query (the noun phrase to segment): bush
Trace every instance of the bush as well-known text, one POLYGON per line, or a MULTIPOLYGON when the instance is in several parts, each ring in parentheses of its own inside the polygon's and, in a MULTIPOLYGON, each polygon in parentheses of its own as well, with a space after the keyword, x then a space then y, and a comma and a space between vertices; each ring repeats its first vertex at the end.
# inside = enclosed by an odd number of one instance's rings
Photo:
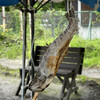
MULTIPOLYGON (((35 20, 35 46, 38 45, 43 45, 41 46, 52 43, 53 40, 60 34, 61 34, 66 27, 68 23, 67 22, 66 18, 65 18, 62 16, 66 13, 61 11, 57 12, 53 11, 54 12, 48 12, 46 13, 42 12, 37 13, 35 20), (54 23, 54 38, 53 36, 52 27, 51 27, 54 23), (52 17, 53 16, 55 17, 52 17), (55 18, 57 19, 54 19, 55 18)), ((7 25, 6 29, 5 33, 4 33, 2 28, 5 27, 1 25, 0 28, 0 57, 4 57, 12 59, 21 58, 22 56, 22 42, 19 38, 18 34, 13 34, 15 30, 15 33, 18 33, 20 31, 19 16, 18 17, 19 12, 18 11, 12 12, 13 17, 8 17, 14 21, 12 21, 8 20, 8 27, 7 25), (13 30, 10 28, 13 27, 13 30)), ((85 40, 82 38, 76 35, 75 35, 72 40, 70 44, 71 47, 85 47, 85 51, 84 64, 85 67, 100 67, 100 60, 99 62, 100 56, 100 48, 99 43, 100 45, 100 41, 99 39, 91 40, 85 40)), ((28 30, 27 34, 28 38, 27 45, 27 55, 29 59, 31 54, 31 52, 30 54, 31 48, 30 38, 29 29, 29 22, 28 24, 28 30)))
POLYGON ((70 46, 73 47, 84 47, 85 49, 84 64, 85 67, 99 67, 100 69, 100 45, 99 47, 100 43, 100 40, 99 39, 91 40, 85 40, 80 37, 76 35, 75 35, 71 42, 70 46))
POLYGON ((4 58, 14 59, 18 57, 21 57, 22 55, 22 42, 14 36, 13 37, 11 36, 12 37, 1 35, 0 36, 0 57, 2 58, 6 57, 4 58))

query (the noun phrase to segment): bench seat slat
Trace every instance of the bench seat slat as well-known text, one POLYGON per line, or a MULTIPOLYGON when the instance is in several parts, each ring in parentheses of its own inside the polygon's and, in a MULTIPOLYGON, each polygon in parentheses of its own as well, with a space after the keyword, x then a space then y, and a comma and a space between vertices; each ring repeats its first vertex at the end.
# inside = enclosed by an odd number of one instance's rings
POLYGON ((59 67, 59 68, 68 69, 73 69, 78 66, 76 65, 78 64, 69 64, 61 63, 59 67))
POLYGON ((75 47, 70 47, 67 49, 71 52, 84 52, 84 48, 79 47, 81 48, 75 47))
POLYGON ((66 62, 77 63, 77 61, 80 59, 76 58, 77 59, 73 58, 70 58, 66 57, 68 58, 64 57, 63 60, 63 62, 66 62))
POLYGON ((71 75, 73 70, 71 69, 66 69, 68 70, 63 69, 59 69, 57 72, 57 75, 63 76, 67 75, 68 77, 68 74, 71 75))
POLYGON ((42 55, 46 52, 44 50, 40 50, 42 51, 38 50, 36 53, 36 54, 41 55, 42 55))
POLYGON ((66 56, 67 57, 71 57, 76 58, 80 57, 80 53, 73 53, 69 52, 66 56))

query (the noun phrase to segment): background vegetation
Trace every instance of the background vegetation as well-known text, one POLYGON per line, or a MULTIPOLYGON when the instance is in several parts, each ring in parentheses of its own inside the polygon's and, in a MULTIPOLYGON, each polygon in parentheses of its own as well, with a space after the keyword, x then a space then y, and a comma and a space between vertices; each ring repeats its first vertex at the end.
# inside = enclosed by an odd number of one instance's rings
MULTIPOLYGON (((63 32, 68 23, 67 22, 65 18, 61 18, 64 16, 65 12, 62 13, 60 10, 59 13, 56 13, 54 9, 53 12, 55 12, 55 14, 49 11, 49 14, 45 13, 45 14, 42 12, 36 15, 35 18, 35 46, 38 45, 44 45, 48 44, 48 45, 63 32), (54 16, 59 19, 56 19, 55 21, 55 25, 53 31, 55 32, 52 32, 53 18, 52 16, 54 16), (59 15, 60 17, 57 16, 59 15), (59 20, 62 19, 64 20, 59 20), (47 19, 48 17, 48 21, 47 19)), ((5 27, 5 26, 0 25, 0 58, 17 59, 21 59, 22 57, 22 39, 20 39, 20 26, 19 21, 20 23, 20 17, 18 15, 19 13, 17 9, 16 11, 12 12, 11 11, 12 17, 8 17, 13 20, 9 20, 8 18, 7 22, 8 26, 6 26, 6 31, 4 33, 3 31, 3 27, 5 27)), ((76 33, 76 34, 73 38, 70 45, 72 47, 85 47, 84 67, 88 68, 92 67, 96 67, 100 68, 100 39, 89 40, 85 40, 76 33)), ((27 42, 27 59, 30 59, 30 53, 31 47, 29 29, 29 24, 28 22, 27 37, 28 37, 27 42)))
MULTIPOLYGON (((85 47, 85 52, 84 63, 84 67, 89 68, 91 67, 100 68, 100 48, 99 44, 100 46, 100 41, 99 39, 91 40, 85 40, 80 37, 76 35, 75 35, 71 42, 70 46, 73 47, 85 47)), ((17 35, 12 35, 14 36, 10 35, 6 34, 7 35, 0 35, 0 58, 4 57, 2 58, 15 59, 21 59, 22 55, 22 39, 21 41, 18 37, 16 40, 17 35)), ((48 44, 52 42, 55 39, 53 38, 49 38, 45 41, 44 37, 40 39, 36 39, 35 42, 35 46, 38 45, 46 45, 47 42, 48 44)), ((28 46, 27 51, 27 57, 29 60, 30 56, 30 49, 31 51, 30 45, 30 41, 28 41, 27 48, 28 46)))

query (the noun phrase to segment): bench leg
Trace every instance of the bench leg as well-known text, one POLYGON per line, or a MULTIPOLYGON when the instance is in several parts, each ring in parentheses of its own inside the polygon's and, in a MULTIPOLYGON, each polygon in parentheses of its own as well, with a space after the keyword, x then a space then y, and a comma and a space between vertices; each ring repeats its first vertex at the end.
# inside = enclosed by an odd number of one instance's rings
POLYGON ((67 93, 66 100, 69 100, 71 93, 71 88, 70 88, 67 93))
POLYGON ((20 80, 20 83, 15 95, 15 96, 19 96, 19 93, 21 89, 21 86, 22 82, 20 80))
MULTIPOLYGON (((22 81, 22 70, 20 70, 20 74, 21 80, 17 90, 15 95, 18 96, 19 96, 19 93, 21 89, 22 81)), ((28 72, 25 71, 25 79, 27 77, 26 85, 27 83, 28 85, 30 78, 28 72), (27 75, 28 73, 28 77, 27 75)), ((26 92, 23 93, 26 93, 27 89, 23 90, 26 92)))
POLYGON ((77 77, 73 76, 71 81, 70 86, 67 93, 66 100, 69 100, 71 93, 76 92, 77 92, 78 88, 77 86, 76 88, 76 83, 75 78, 77 77))
POLYGON ((76 80, 74 78, 74 88, 77 88, 75 92, 74 90, 74 93, 77 94, 79 93, 77 92, 78 88, 76 84, 76 80))
MULTIPOLYGON (((26 84, 24 85, 28 85, 28 84, 30 80, 30 77, 28 73, 26 84)), ((24 89, 24 94, 26 94, 27 89, 28 88, 24 89)))
POLYGON ((75 92, 76 93, 77 93, 78 87, 76 87, 76 84, 74 84, 75 81, 74 78, 70 84, 70 86, 67 93, 66 100, 69 100, 71 93, 75 92))
POLYGON ((63 82, 62 91, 61 89, 60 99, 58 100, 63 100, 64 96, 65 88, 66 88, 66 84, 67 80, 66 82, 67 78, 65 75, 63 82))
POLYGON ((57 76, 57 77, 62 84, 63 84, 63 79, 59 76, 57 76))

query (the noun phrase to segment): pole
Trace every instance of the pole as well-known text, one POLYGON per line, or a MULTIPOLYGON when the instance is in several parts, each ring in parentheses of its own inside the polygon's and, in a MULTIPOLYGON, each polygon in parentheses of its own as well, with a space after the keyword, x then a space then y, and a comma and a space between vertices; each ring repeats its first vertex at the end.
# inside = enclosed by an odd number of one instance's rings
POLYGON ((24 87, 25 83, 24 85, 25 81, 25 71, 26 57, 26 35, 27 21, 27 12, 25 8, 24 10, 24 16, 23 23, 24 21, 23 28, 23 62, 22 75, 22 84, 21 89, 22 91, 21 100, 24 100, 24 87))
POLYGON ((70 2, 71 1, 67 0, 67 9, 68 13, 70 9, 70 2))
POLYGON ((31 49, 32 47, 31 52, 31 58, 32 66, 31 64, 32 68, 32 80, 34 77, 34 31, 35 33, 34 26, 34 11, 32 9, 31 14, 31 49))
POLYGON ((67 11, 67 0, 65 0, 65 11, 67 11))
POLYGON ((22 11, 20 11, 20 39, 23 39, 22 35, 23 31, 23 20, 22 11))
POLYGON ((52 37, 55 37, 54 26, 55 22, 54 24, 55 20, 54 22, 54 16, 53 12, 54 14, 53 9, 53 2, 51 0, 51 5, 52 17, 52 23, 51 21, 52 25, 51 27, 52 31, 52 37))
POLYGON ((2 7, 2 13, 3 25, 3 32, 5 32, 5 7, 2 7))
POLYGON ((79 23, 78 24, 80 28, 81 25, 81 12, 82 14, 81 9, 81 2, 78 0, 78 15, 79 23), (80 13, 79 14, 79 12, 80 12, 80 13))
MULTIPOLYGON (((35 26, 35 22, 34 17, 35 11, 32 9, 30 13, 30 16, 31 20, 30 18, 31 23, 30 21, 31 27, 30 31, 31 29, 31 65, 32 71, 31 69, 32 73, 32 77, 31 80, 34 79, 34 71, 35 73, 34 68, 34 40, 35 28, 34 30, 35 26)), ((32 8, 35 3, 36 2, 34 2, 31 0, 30 1, 30 8, 32 8), (34 3, 31 3, 32 2, 34 3)), ((34 92, 31 92, 31 100, 33 98, 34 92)))
MULTIPOLYGON (((31 65, 32 71, 31 69, 32 73, 31 71, 32 77, 30 78, 31 80, 34 79, 34 71, 35 73, 34 68, 34 11, 33 9, 30 13, 31 17, 31 61, 30 59, 31 63, 31 65)), ((31 92, 31 100, 33 98, 34 92, 31 92)))
POLYGON ((91 33, 92 25, 92 11, 90 11, 89 14, 90 18, 89 16, 89 38, 91 41, 92 37, 91 33))

